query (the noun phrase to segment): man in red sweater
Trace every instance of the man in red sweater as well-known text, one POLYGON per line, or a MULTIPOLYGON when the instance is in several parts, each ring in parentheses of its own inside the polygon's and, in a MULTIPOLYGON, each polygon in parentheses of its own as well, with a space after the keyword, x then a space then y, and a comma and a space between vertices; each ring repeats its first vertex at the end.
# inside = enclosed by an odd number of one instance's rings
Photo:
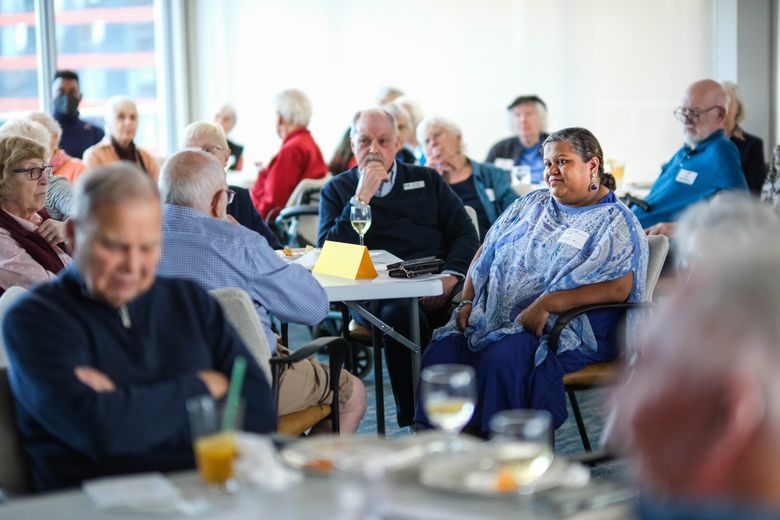
POLYGON ((277 123, 277 133, 283 141, 281 149, 265 168, 260 171, 251 191, 251 198, 258 212, 265 219, 274 208, 283 208, 299 181, 309 178, 315 179, 323 177, 328 170, 319 148, 313 139, 307 128, 311 118, 311 104, 305 93, 291 88, 280 93, 276 99, 277 123))

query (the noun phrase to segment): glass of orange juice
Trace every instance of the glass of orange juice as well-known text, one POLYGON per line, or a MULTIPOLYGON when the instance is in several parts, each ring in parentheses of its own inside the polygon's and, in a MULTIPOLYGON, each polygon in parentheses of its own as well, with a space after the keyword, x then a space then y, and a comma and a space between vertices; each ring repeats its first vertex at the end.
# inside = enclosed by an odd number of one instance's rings
POLYGON ((225 424, 225 405, 214 401, 211 397, 205 395, 189 399, 186 404, 188 412, 196 463, 200 476, 205 482, 218 485, 223 490, 227 492, 235 492, 238 488, 237 482, 234 477, 234 461, 238 453, 235 432, 241 429, 243 417, 243 402, 240 402, 235 414, 230 414, 225 424))

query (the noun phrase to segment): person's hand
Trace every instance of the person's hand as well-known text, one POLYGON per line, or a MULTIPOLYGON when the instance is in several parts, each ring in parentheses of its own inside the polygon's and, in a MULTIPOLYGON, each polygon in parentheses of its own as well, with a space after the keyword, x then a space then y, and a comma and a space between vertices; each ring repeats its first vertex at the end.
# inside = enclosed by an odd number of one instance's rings
POLYGON ((221 399, 227 392, 229 384, 229 381, 226 376, 219 372, 211 370, 205 370, 197 373, 197 377, 201 379, 206 386, 210 394, 213 399, 221 399))
POLYGON ((441 307, 449 301, 453 289, 458 282, 458 278, 452 275, 448 275, 440 279, 441 280, 443 291, 441 295, 437 296, 423 297, 422 300, 423 309, 427 311, 432 311, 441 307))
POLYGON ((367 204, 376 193, 383 182, 389 181, 389 176, 383 164, 379 158, 373 158, 369 157, 361 169, 362 173, 356 191, 357 198, 367 204))
POLYGON ((545 307, 543 298, 541 297, 536 299, 533 303, 521 311, 516 320, 518 322, 522 325, 524 329, 535 334, 537 336, 541 336, 543 333, 545 325, 549 317, 549 312, 545 307))
POLYGON ((673 235, 676 227, 675 223, 665 222, 661 222, 663 223, 658 223, 645 230, 646 234, 650 236, 655 235, 663 235, 669 237, 670 239, 673 235))
POLYGON ((224 220, 232 224, 238 224, 240 225, 238 221, 231 215, 229 214, 225 214, 224 220))
POLYGON ((48 219, 40 224, 37 229, 37 233, 51 244, 55 245, 66 241, 66 234, 65 232, 66 226, 65 222, 61 222, 53 219, 48 219))
POLYGON ((74 374, 78 380, 95 391, 98 392, 112 392, 116 389, 112 380, 102 372, 90 366, 79 366, 74 369, 74 374))
POLYGON ((462 305, 457 314, 456 321, 457 326, 460 331, 464 331, 468 325, 469 318, 472 311, 473 305, 469 303, 465 303, 467 304, 462 305))

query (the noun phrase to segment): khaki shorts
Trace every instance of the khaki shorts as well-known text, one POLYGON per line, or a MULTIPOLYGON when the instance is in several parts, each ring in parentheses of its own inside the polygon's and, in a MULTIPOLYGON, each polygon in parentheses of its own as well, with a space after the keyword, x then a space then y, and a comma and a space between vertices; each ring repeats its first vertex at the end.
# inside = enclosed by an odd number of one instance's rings
MULTIPOLYGON (((280 376, 279 389, 278 416, 293 413, 314 406, 332 403, 332 392, 330 388, 330 379, 329 366, 318 362, 313 356, 283 369, 280 376)), ((350 399, 353 389, 353 379, 347 371, 342 369, 339 378, 339 402, 342 406, 350 399)), ((283 357, 291 352, 285 347, 278 344, 276 357, 283 357)))

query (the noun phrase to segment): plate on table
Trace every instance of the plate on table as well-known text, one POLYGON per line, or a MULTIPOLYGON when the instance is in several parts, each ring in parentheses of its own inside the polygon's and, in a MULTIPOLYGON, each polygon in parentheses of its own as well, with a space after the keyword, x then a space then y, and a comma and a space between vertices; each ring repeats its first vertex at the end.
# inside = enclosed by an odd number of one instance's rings
POLYGON ((292 248, 286 247, 280 250, 275 250, 275 252, 280 258, 288 260, 295 260, 301 257, 305 254, 309 252, 314 250, 314 248, 310 246, 305 247, 307 248, 292 248))
POLYGON ((428 461, 421 467, 420 482, 427 487, 455 493, 493 497, 512 496, 535 493, 561 486, 578 487, 586 485, 590 478, 590 471, 583 465, 571 462, 562 457, 555 457, 546 472, 527 486, 518 484, 504 464, 498 462, 495 447, 490 447, 471 454, 451 456, 428 461))

